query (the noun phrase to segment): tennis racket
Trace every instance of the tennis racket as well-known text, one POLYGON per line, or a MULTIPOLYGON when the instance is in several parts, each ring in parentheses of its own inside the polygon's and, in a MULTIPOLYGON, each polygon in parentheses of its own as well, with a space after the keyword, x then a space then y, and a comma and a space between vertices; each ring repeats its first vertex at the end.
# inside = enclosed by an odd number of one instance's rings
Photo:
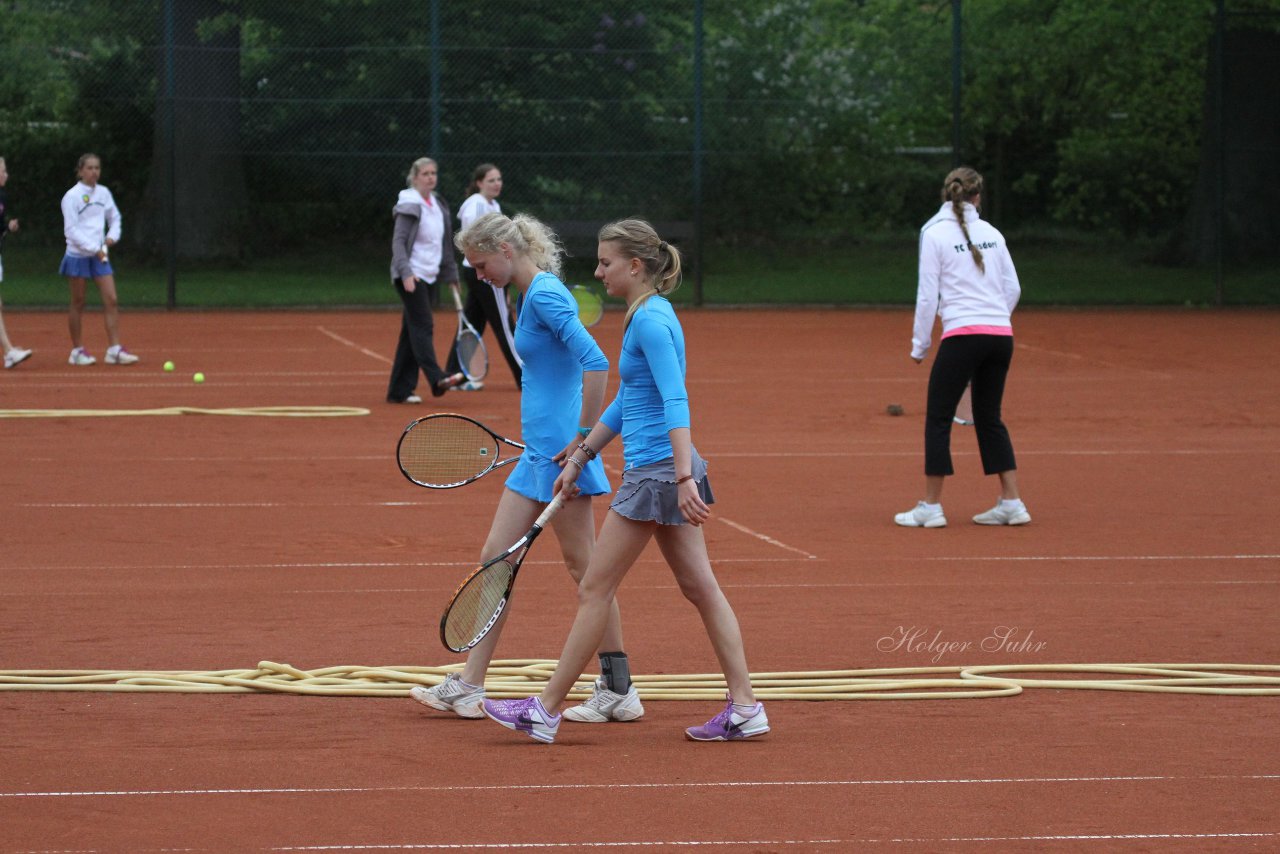
POLYGON ((580 285, 574 285, 571 289, 571 293, 577 305, 579 319, 586 328, 594 327, 603 317, 603 298, 594 290, 588 287, 580 285))
POLYGON ((503 445, 519 450, 525 449, 523 444, 498 435, 473 419, 461 415, 445 413, 426 416, 410 423, 400 437, 397 448, 397 461, 402 472, 411 482, 427 488, 442 489, 467 485, 494 470, 519 460, 519 455, 502 458, 503 445))
POLYGON ((458 289, 455 285, 451 290, 457 311, 458 327, 455 339, 455 349, 460 367, 467 379, 473 382, 483 380, 488 370, 488 356, 482 340, 479 334, 465 316, 458 289))
POLYGON ((470 574, 458 588, 441 618, 440 627, 441 640, 446 648, 457 653, 468 651, 481 641, 496 623, 509 602, 518 571, 536 538, 563 504, 563 495, 557 494, 525 534, 503 553, 488 560, 470 574))

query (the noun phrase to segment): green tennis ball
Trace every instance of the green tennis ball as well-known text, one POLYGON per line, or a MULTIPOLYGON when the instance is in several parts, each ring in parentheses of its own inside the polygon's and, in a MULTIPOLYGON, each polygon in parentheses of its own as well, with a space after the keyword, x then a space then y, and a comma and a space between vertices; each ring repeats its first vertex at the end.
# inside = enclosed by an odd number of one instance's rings
POLYGON ((163 365, 163 370, 167 372, 171 372, 175 370, 175 366, 174 362, 170 361, 166 361, 163 365))
POLYGON ((205 378, 204 374, 202 372, 198 372, 193 375, 193 381, 198 384, 204 382, 205 378))

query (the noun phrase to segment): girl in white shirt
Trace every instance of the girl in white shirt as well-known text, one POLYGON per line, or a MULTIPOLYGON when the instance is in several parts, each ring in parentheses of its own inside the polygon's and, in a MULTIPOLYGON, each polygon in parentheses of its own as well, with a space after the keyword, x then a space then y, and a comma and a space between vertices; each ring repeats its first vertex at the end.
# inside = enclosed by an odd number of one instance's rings
POLYGON ((106 364, 129 365, 138 362, 138 357, 121 346, 118 328, 118 301, 112 266, 108 259, 108 251, 121 237, 121 217, 110 190, 98 183, 101 172, 100 158, 96 154, 86 153, 80 157, 77 167, 79 182, 64 195, 61 204, 66 242, 66 252, 60 266, 60 274, 67 278, 70 290, 69 332, 73 346, 68 361, 70 365, 81 366, 93 365, 97 360, 83 347, 82 322, 85 305, 87 280, 92 279, 99 288, 109 346, 105 355, 106 364))
POLYGON ((940 501, 944 478, 953 474, 949 442, 954 416, 967 385, 971 387, 972 415, 985 475, 998 474, 1002 496, 994 508, 972 518, 981 525, 1024 525, 1032 520, 1018 492, 1014 451, 1001 412, 1005 383, 1013 352, 1011 315, 1020 297, 1020 285, 1002 233, 979 217, 983 179, 975 170, 964 166, 949 173, 943 183, 941 210, 920 230, 919 279, 911 358, 921 364, 931 345, 935 317, 941 316, 943 333, 929 379, 925 433, 925 497, 917 506, 894 517, 900 526, 934 528, 947 525, 940 501))
MULTIPOLYGON (((471 266, 464 259, 461 274, 467 286, 467 296, 463 310, 466 317, 479 334, 483 335, 487 324, 492 327, 500 349, 509 366, 518 388, 522 381, 522 362, 515 350, 513 324, 508 309, 507 288, 494 286, 479 280, 471 266)), ((476 167, 467 189, 469 195, 458 209, 459 233, 486 214, 502 212, 497 199, 501 192, 503 184, 501 171, 493 163, 482 163, 476 167)), ((446 370, 452 372, 460 370, 455 344, 448 358, 446 370)), ((467 382, 457 387, 463 390, 479 390, 483 385, 478 382, 467 382)))

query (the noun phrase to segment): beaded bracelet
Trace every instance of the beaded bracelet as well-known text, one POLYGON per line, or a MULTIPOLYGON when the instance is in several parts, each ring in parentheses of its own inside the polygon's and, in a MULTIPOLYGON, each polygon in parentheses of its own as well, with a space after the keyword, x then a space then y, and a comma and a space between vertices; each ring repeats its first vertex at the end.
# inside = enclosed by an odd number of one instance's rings
POLYGON ((578 461, 574 456, 570 456, 566 458, 566 462, 575 464, 579 468, 580 472, 584 467, 582 463, 578 461))
POLYGON ((589 461, 597 457, 597 452, 591 448, 584 442, 578 445, 578 449, 581 450, 586 454, 589 461))

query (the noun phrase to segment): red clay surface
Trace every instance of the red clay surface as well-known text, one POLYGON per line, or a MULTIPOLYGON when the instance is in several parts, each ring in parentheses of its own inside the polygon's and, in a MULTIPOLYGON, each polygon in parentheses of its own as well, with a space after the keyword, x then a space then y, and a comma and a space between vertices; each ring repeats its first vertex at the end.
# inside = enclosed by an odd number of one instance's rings
MULTIPOLYGON (((406 699, 0 692, 0 851, 536 850, 915 851, 1270 851, 1280 849, 1280 741, 1275 697, 1186 696, 1034 689, 1010 699, 770 703, 771 734, 750 744, 689 744, 681 731, 718 711, 715 702, 650 702, 640 723, 563 726, 556 745, 542 746, 491 724, 435 714, 406 699)), ((922 412, 928 368, 909 361, 910 311, 684 311, 696 444, 710 462, 718 501, 706 531, 715 568, 741 619, 753 671, 1102 662, 1280 663, 1280 526, 1274 518, 1280 495, 1280 326, 1276 312, 1022 311, 1005 410, 1033 523, 1022 529, 980 529, 967 519, 992 504, 998 488, 982 478, 971 431, 955 430, 957 472, 943 496, 951 526, 924 532, 891 524, 920 495, 922 412), (1012 628, 1021 650, 981 648, 998 627, 1012 628), (885 640, 915 631, 927 648, 908 649, 885 640)), ((485 389, 410 408, 382 402, 399 318, 394 313, 124 314, 121 325, 139 366, 70 368, 62 314, 8 313, 10 335, 36 356, 0 377, 0 409, 119 409, 303 405, 368 406, 370 417, 293 419, 215 416, 0 419, 4 464, 0 669, 249 669, 265 658, 309 670, 332 665, 439 665, 459 660, 439 647, 435 625, 447 595, 477 555, 502 483, 496 478, 446 493, 414 488, 395 469, 394 442, 409 419, 434 411, 461 411, 513 437, 518 429, 518 393, 499 360, 485 389)), ((635 672, 697 674, 717 667, 696 617, 653 548, 629 574, 620 594, 635 672)), ((530 556, 498 658, 555 658, 574 611, 573 593, 551 536, 530 556)), ((595 332, 616 361, 621 315, 610 312, 595 332)), ((102 357, 97 315, 86 320, 90 349, 102 357)), ((451 314, 439 314, 440 350, 453 330, 451 314)))

